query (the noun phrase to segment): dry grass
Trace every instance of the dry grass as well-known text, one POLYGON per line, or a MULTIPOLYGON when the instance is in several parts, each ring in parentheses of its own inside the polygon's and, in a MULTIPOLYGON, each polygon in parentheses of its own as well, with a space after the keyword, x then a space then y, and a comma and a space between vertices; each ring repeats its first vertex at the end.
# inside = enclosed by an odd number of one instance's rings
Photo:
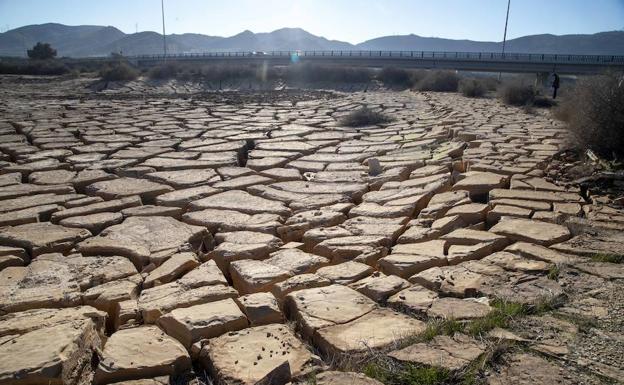
POLYGON ((450 92, 455 92, 458 90, 459 80, 459 76, 455 72, 449 71, 444 71, 435 70, 431 71, 427 71, 424 76, 416 83, 415 88, 420 91, 450 92))
POLYGON ((463 96, 475 98, 484 96, 488 90, 487 85, 483 80, 477 79, 466 79, 468 78, 459 80, 459 91, 463 96))
POLYGON ((505 104, 515 106, 525 106, 527 105, 532 106, 536 96, 536 92, 533 86, 519 81, 512 81, 501 84, 497 91, 499 99, 505 104))
POLYGON ((579 80, 575 87, 565 97, 556 112, 556 116, 565 121, 576 144, 581 150, 590 149, 605 159, 621 159, 624 155, 624 73, 608 73, 603 75, 589 77, 579 80))
POLYGON ((361 107, 345 116, 340 119, 339 123, 341 126, 354 127, 361 127, 374 125, 387 123, 391 122, 395 119, 381 112, 376 111, 372 110, 367 107, 361 107))
POLYGON ((126 63, 122 62, 118 62, 107 66, 103 68, 100 72, 100 76, 102 80, 107 81, 128 81, 135 80, 139 76, 139 72, 135 69, 126 63))
POLYGON ((31 60, 27 62, 15 60, 17 61, 0 61, 0 74, 27 75, 62 75, 70 72, 70 68, 63 63, 56 60, 31 60))

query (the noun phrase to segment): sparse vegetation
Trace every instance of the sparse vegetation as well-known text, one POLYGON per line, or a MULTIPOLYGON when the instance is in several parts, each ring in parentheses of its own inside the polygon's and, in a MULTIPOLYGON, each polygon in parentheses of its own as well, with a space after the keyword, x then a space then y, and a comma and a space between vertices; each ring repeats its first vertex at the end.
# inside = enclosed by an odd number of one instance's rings
POLYGON ((549 270, 547 277, 552 280, 558 280, 560 274, 560 270, 559 266, 555 265, 553 265, 549 270))
POLYGON ((608 73, 603 75, 590 77, 579 80, 574 89, 570 91, 557 110, 556 116, 565 121, 577 146, 582 149, 590 149, 600 156, 606 159, 621 159, 624 155, 624 73, 608 73))
POLYGON ((39 60, 48 60, 52 59, 57 56, 57 51, 51 47, 49 43, 44 43, 38 42, 31 50, 27 50, 27 54, 30 59, 39 60))
POLYGON ((32 61, 28 62, 20 61, 14 61, 0 62, 0 74, 27 75, 62 75, 70 72, 70 68, 66 65, 60 62, 49 60, 42 61, 32 61))
POLYGON ((624 263, 624 255, 608 254, 596 254, 591 257, 592 261, 597 262, 606 262, 618 264, 624 263))
POLYGON ((463 78, 465 79, 460 79, 458 87, 459 91, 463 96, 470 97, 481 97, 485 95, 487 91, 487 86, 483 80, 477 79, 463 78))
POLYGON ((340 119, 340 125, 350 127, 360 127, 374 125, 379 124, 388 123, 394 120, 394 119, 384 113, 372 110, 367 107, 362 107, 345 116, 340 119))
POLYGON ((378 72, 376 78, 387 86, 402 88, 412 88, 424 75, 425 71, 417 70, 411 70, 393 67, 385 67, 380 71, 378 72))
POLYGON ((394 365, 383 364, 379 361, 374 362, 369 362, 365 367, 363 372, 368 376, 378 380, 387 385, 432 385, 443 384, 452 377, 449 372, 441 368, 433 367, 421 367, 409 364, 398 367, 394 365))
POLYGON ((434 70, 435 71, 427 71, 423 77, 416 82, 415 89, 422 91, 451 92, 455 92, 458 90, 459 76, 455 72, 434 70))
POLYGON ((519 81, 511 81, 502 84, 498 89, 498 96, 504 104, 515 106, 520 106, 533 105, 536 94, 535 90, 533 86, 519 81))
POLYGON ((128 81, 135 80, 139 76, 139 72, 135 69, 126 63, 122 62, 118 62, 103 68, 100 72, 100 76, 102 80, 107 81, 128 81))
POLYGON ((374 72, 368 68, 354 67, 347 67, 339 65, 322 65, 307 63, 302 64, 295 64, 284 68, 284 78, 291 82, 312 82, 355 83, 367 83, 373 78, 374 72))

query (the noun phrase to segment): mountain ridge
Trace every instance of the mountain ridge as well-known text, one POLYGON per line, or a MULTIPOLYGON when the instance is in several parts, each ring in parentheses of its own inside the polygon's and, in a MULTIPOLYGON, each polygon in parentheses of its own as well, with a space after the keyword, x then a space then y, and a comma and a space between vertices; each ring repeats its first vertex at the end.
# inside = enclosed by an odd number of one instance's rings
MULTIPOLYGON (((194 33, 172 34, 166 36, 168 53, 195 53, 217 51, 320 50, 387 50, 422 51, 500 52, 502 48, 502 42, 477 41, 465 39, 450 39, 434 37, 425 37, 413 34, 405 35, 381 36, 356 44, 330 39, 313 34, 300 28, 281 28, 274 31, 257 33, 246 30, 230 37, 213 36, 194 33)), ((149 31, 127 34, 112 26, 101 26, 91 25, 71 26, 55 23, 46 23, 21 27, 0 33, 0 56, 26 56, 26 51, 39 41, 49 43, 58 51, 58 55, 72 57, 106 56, 114 52, 126 55, 157 54, 162 53, 163 43, 163 36, 156 32, 149 31)), ((530 35, 508 40, 505 51, 519 53, 615 55, 624 55, 624 31, 608 31, 594 34, 553 35, 547 34, 530 35)))

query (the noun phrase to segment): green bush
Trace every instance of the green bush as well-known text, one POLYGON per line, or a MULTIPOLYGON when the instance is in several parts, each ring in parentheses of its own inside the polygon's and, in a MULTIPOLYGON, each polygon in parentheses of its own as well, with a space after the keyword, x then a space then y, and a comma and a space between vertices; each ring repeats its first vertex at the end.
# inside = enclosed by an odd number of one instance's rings
POLYGON ((392 67, 385 67, 377 74, 376 78, 383 83, 388 86, 400 87, 409 88, 413 86, 414 82, 414 71, 400 68, 392 67))
POLYGON ((447 71, 434 70, 432 71, 428 71, 416 84, 416 89, 423 91, 450 92, 456 92, 458 89, 459 77, 455 72, 447 71))
POLYGON ((128 81, 135 80, 139 76, 139 72, 128 64, 123 62, 119 62, 108 66, 104 68, 100 72, 100 76, 102 80, 107 81, 128 81))
POLYGON ((31 50, 27 50, 27 54, 30 59, 39 60, 48 60, 53 58, 57 56, 57 51, 51 47, 49 43, 44 43, 38 42, 31 50))
POLYGON ((485 95, 487 91, 487 87, 484 81, 477 79, 460 79, 458 87, 459 91, 463 96, 470 97, 481 97, 485 95))
POLYGON ((515 81, 504 83, 498 88, 498 96, 505 104, 510 105, 517 106, 532 105, 535 99, 536 93, 534 86, 515 81))
POLYGON ((606 74, 584 78, 579 80, 576 85, 562 100, 560 106, 557 110, 556 116, 564 120, 574 140, 579 148, 592 150, 603 158, 610 159, 622 159, 624 155, 624 73, 608 73, 606 74))
POLYGON ((340 119, 340 125, 350 127, 360 127, 373 125, 387 123, 393 121, 394 119, 387 115, 380 112, 374 111, 366 107, 362 107, 352 112, 345 116, 340 119))

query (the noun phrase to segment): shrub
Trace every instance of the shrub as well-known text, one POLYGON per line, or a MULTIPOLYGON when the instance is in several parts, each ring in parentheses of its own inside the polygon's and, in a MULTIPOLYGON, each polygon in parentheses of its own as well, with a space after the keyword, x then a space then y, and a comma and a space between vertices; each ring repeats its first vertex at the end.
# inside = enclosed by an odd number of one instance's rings
POLYGON ((624 73, 608 73, 607 74, 581 79, 561 103, 561 110, 556 115, 564 118, 575 142, 580 148, 593 150, 597 154, 607 159, 615 158, 620 159, 624 156, 624 73))
POLYGON ((532 85, 528 85, 521 82, 516 82, 512 81, 512 82, 503 83, 498 89, 498 96, 505 104, 510 105, 517 106, 532 105, 536 94, 534 87, 532 85))
POLYGON ((437 70, 433 71, 428 71, 423 78, 418 81, 416 85, 416 88, 421 91, 451 92, 456 92, 458 88, 459 78, 456 73, 449 71, 442 71, 437 70))
POLYGON ((412 71, 407 71, 409 70, 393 67, 385 67, 377 74, 376 78, 380 81, 386 85, 392 86, 396 86, 408 88, 413 86, 412 79, 412 71))
POLYGON ((31 49, 26 51, 29 58, 37 60, 48 60, 53 58, 57 56, 57 51, 51 47, 49 43, 43 43, 39 42, 31 49))
POLYGON ((55 61, 48 60, 44 61, 20 62, 0 62, 0 74, 29 75, 62 75, 67 73, 71 70, 65 64, 55 61))
POLYGON ((358 127, 374 125, 378 124, 387 123, 393 121, 394 119, 380 112, 374 111, 366 107, 361 108, 356 110, 341 118, 339 123, 343 126, 354 127, 358 127))
POLYGON ((153 79, 168 79, 177 77, 180 71, 180 67, 177 63, 173 62, 162 64, 154 67, 149 70, 147 76, 153 79))
POLYGON ((368 82, 373 78, 374 72, 368 68, 350 67, 346 67, 338 65, 321 65, 310 63, 300 63, 286 67, 284 74, 285 78, 290 81, 301 82, 324 82, 326 81, 338 83, 342 82, 355 83, 363 83, 368 82))
POLYGON ((475 79, 461 79, 459 82, 459 92, 463 95, 467 97, 482 97, 487 91, 486 83, 481 80, 475 79))
POLYGON ((134 80, 138 77, 139 73, 138 71, 129 65, 123 62, 119 62, 112 65, 107 66, 100 71, 100 76, 102 80, 109 81, 129 81, 134 80))

